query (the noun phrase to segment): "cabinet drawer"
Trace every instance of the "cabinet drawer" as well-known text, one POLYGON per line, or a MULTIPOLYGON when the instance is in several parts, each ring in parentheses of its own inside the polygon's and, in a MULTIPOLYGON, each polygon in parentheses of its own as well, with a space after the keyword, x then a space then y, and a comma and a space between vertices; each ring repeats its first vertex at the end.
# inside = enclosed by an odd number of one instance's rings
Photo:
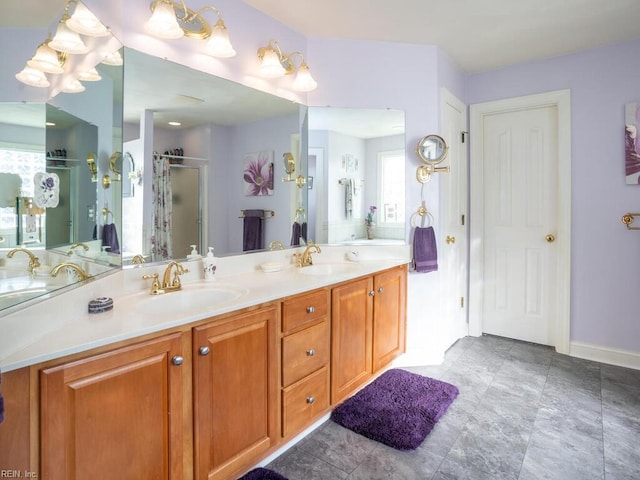
POLYGON ((285 300, 282 307, 282 329, 284 333, 294 330, 306 324, 320 319, 326 316, 328 312, 328 291, 324 290, 320 290, 307 294, 301 295, 291 299, 285 300))
POLYGON ((282 379, 283 387, 286 387, 315 371, 329 362, 329 353, 330 346, 328 322, 324 321, 323 322, 282 338, 282 379))
POLYGON ((318 416, 327 410, 329 405, 329 376, 327 367, 323 367, 322 369, 310 375, 301 381, 283 390, 282 395, 283 414, 282 417, 282 433, 283 437, 296 433, 303 428, 309 425, 318 416))

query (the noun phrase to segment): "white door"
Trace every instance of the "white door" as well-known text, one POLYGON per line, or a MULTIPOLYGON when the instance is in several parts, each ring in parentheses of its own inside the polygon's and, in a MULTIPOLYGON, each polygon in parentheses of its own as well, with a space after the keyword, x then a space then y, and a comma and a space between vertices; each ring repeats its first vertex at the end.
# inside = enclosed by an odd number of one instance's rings
POLYGON ((442 90, 442 135, 449 147, 447 158, 442 164, 450 167, 449 173, 438 174, 441 192, 441 230, 438 235, 439 261, 443 281, 442 310, 445 322, 442 332, 448 336, 447 345, 468 334, 467 323, 467 196, 468 176, 467 163, 467 148, 463 140, 463 134, 467 129, 466 106, 446 90, 442 90))
POLYGON ((471 204, 472 208, 471 248, 471 295, 470 330, 472 334, 487 333, 554 346, 559 351, 567 354, 569 337, 570 178, 570 122, 569 93, 565 91, 472 106, 472 127, 477 138, 473 147, 471 204))

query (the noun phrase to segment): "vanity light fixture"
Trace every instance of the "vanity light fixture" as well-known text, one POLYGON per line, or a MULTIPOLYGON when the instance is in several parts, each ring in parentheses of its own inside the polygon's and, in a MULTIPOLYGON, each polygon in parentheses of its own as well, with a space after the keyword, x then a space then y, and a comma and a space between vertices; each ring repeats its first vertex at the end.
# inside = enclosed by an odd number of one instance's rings
POLYGON ((257 54, 260 61, 260 75, 266 78, 278 78, 296 71, 296 66, 293 60, 295 56, 300 56, 300 64, 297 68, 297 72, 296 77, 293 83, 293 89, 297 91, 306 92, 314 90, 317 86, 317 82, 313 78, 302 53, 298 51, 288 54, 283 53, 279 45, 276 40, 271 39, 267 45, 259 48, 257 54))
POLYGON ((55 50, 69 54, 83 54, 88 53, 89 49, 78 33, 72 30, 67 26, 66 22, 70 17, 66 12, 59 22, 56 32, 53 38, 49 43, 49 46, 55 50))
POLYGON ((75 0, 70 0, 65 7, 68 10, 71 4, 75 2, 75 9, 73 13, 66 21, 66 26, 75 32, 87 36, 96 37, 109 35, 110 33, 106 26, 100 22, 96 16, 82 3, 75 0))
POLYGON ((99 81, 103 78, 101 76, 95 68, 95 67, 86 71, 80 72, 78 75, 78 80, 83 81, 99 81))
POLYGON ((62 90, 62 92, 67 93, 78 93, 82 92, 86 89, 85 87, 79 80, 75 79, 72 79, 67 82, 62 90))
POLYGON ((157 37, 167 39, 177 39, 185 36, 189 38, 202 40, 209 39, 204 48, 204 53, 216 57, 224 58, 233 57, 236 53, 230 42, 227 29, 219 9, 210 5, 205 6, 195 12, 186 6, 185 0, 178 2, 167 0, 156 0, 151 2, 152 17, 145 23, 144 27, 147 32, 157 37), (213 29, 202 15, 205 10, 212 10, 217 14, 218 19, 213 29))
POLYGON ((120 54, 119 50, 117 50, 113 52, 105 55, 104 59, 101 64, 112 66, 122 66, 124 62, 123 61, 122 55, 120 54))
POLYGON ((34 55, 27 63, 27 65, 44 73, 59 74, 63 73, 64 69, 63 68, 66 58, 66 54, 56 51, 48 45, 50 38, 38 46, 34 55))
POLYGON ((41 71, 29 66, 25 66, 23 70, 15 75, 16 79, 25 84, 36 87, 45 88, 50 86, 50 83, 42 71, 41 71))

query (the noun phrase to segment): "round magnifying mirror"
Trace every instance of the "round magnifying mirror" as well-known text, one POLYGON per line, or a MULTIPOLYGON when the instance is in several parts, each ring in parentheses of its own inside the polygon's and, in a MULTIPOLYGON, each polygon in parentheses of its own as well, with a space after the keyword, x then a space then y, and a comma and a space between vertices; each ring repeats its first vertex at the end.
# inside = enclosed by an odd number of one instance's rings
POLYGON ((424 162, 431 165, 438 164, 444 160, 448 152, 448 147, 444 139, 438 135, 432 134, 424 137, 418 142, 417 153, 420 159, 424 162))

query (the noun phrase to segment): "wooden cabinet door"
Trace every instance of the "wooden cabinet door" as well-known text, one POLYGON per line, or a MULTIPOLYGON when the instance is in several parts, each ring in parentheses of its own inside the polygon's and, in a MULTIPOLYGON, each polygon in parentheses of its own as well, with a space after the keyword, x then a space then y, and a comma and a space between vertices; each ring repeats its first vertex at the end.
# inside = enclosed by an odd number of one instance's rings
POLYGON ((258 461, 277 439, 277 368, 275 328, 276 312, 275 306, 225 318, 194 328, 194 406, 195 462, 196 479, 227 479, 258 461))
POLYGON ((375 293, 374 300, 373 336, 373 373, 377 372, 405 350, 406 274, 406 265, 377 274, 374 278, 374 289, 375 293))
POLYGON ((365 277, 336 287, 332 291, 332 311, 331 394, 331 401, 334 405, 345 398, 356 389, 367 381, 372 376, 372 349, 373 282, 371 277, 365 277))
POLYGON ((180 361, 182 353, 182 334, 178 333, 41 371, 41 447, 42 477, 51 480, 80 480, 104 478, 116 478, 120 480, 163 479, 179 480, 183 478, 183 367, 180 361))

